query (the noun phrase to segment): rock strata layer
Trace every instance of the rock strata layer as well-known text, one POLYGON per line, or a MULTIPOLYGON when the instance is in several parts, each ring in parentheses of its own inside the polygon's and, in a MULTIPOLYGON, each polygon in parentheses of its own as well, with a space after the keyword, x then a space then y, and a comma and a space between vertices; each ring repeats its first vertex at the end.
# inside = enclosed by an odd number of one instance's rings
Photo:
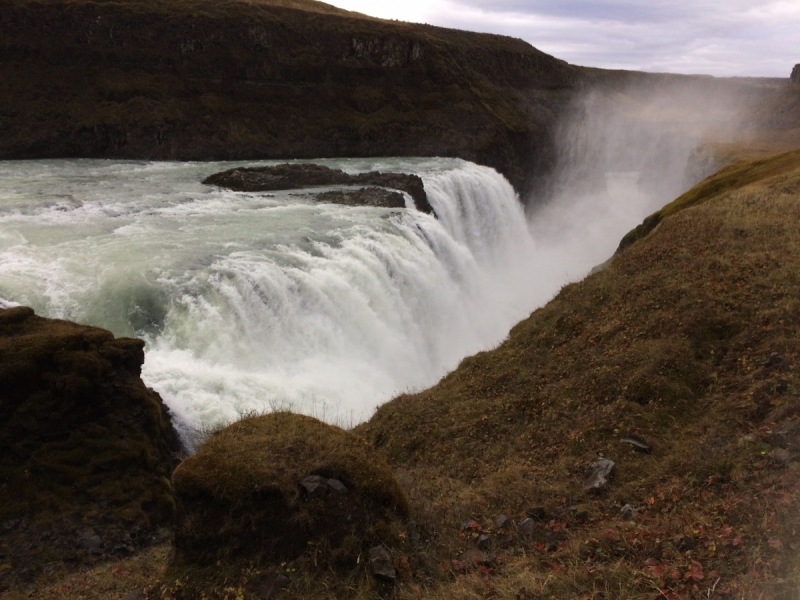
POLYGON ((180 446, 167 410, 158 394, 146 387, 140 378, 144 341, 115 337, 106 330, 36 316, 28 307, 0 309, 0 524, 0 553, 10 569, 3 570, 0 582, 24 582, 40 574, 44 564, 61 570, 132 552, 138 547, 151 542, 157 527, 170 524, 175 511, 169 478, 180 446))

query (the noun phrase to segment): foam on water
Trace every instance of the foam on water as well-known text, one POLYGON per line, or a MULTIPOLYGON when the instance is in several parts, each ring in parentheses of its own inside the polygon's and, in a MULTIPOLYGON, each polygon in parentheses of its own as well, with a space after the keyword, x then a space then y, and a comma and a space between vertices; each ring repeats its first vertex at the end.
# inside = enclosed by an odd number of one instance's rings
POLYGON ((148 342, 143 379, 163 395, 184 431, 234 419, 243 412, 287 408, 348 425, 368 417, 376 406, 397 393, 431 385, 467 355, 500 343, 512 325, 553 293, 535 279, 535 249, 520 204, 509 184, 495 171, 456 159, 319 161, 352 172, 377 169, 420 173, 439 219, 415 211, 318 205, 301 192, 260 194, 235 193, 199 185, 199 180, 231 164, 88 161, 38 161, 0 164, 0 296, 4 307, 16 302, 33 306, 38 313, 106 327, 117 335, 142 335, 148 342))

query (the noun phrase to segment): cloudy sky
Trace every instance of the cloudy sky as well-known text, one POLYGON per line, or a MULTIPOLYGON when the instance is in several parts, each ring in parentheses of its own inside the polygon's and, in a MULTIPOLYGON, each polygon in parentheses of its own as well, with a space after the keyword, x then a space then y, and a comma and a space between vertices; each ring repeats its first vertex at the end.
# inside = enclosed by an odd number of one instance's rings
POLYGON ((800 0, 324 0, 336 6, 383 18, 396 19, 470 30, 504 34, 524 39, 541 50, 576 64, 599 67, 687 73, 703 73, 722 76, 767 76, 788 77, 794 64, 800 63, 800 0))

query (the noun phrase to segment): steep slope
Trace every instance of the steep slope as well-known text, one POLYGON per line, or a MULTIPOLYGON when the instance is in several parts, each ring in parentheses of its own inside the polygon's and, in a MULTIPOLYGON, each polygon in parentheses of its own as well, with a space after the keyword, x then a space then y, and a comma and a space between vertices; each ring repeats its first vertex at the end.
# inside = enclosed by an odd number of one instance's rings
POLYGON ((489 532, 498 512, 520 519, 547 515, 536 527, 539 537, 520 554, 494 547, 496 576, 461 575, 430 597, 493 593, 521 598, 574 597, 594 588, 603 597, 649 597, 660 589, 666 597, 705 596, 713 588, 716 596, 793 597, 786 577, 795 567, 794 539, 800 505, 796 434, 800 407, 800 250, 796 227, 800 213, 800 151, 766 161, 742 164, 697 187, 693 205, 665 217, 652 233, 617 256, 605 270, 564 288, 554 300, 516 327, 501 347, 470 358, 432 389, 390 401, 359 431, 373 442, 401 475, 418 521, 426 522, 439 555, 455 557, 469 545, 470 536, 458 535, 459 523, 472 517, 489 532), (600 456, 616 461, 616 476, 607 491, 597 494, 583 488, 585 469, 600 456), (633 433, 652 447, 652 454, 635 453, 635 446, 619 441, 633 433), (625 503, 639 510, 629 521, 618 514, 625 503))
POLYGON ((577 69, 541 52, 521 40, 369 18, 308 0, 244 2, 122 0, 116 3, 104 0, 1 0, 0 5, 0 76, 5 84, 0 92, 0 158, 69 157, 108 157, 162 159, 216 159, 407 155, 453 155, 498 168, 521 191, 539 164, 543 170, 552 158, 548 133, 558 111, 581 75, 577 69))

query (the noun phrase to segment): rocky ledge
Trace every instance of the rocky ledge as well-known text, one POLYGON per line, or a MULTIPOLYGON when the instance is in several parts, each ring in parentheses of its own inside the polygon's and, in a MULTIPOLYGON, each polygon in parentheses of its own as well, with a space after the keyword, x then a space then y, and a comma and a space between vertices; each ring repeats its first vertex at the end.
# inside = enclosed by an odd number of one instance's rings
POLYGON ((349 205, 374 206, 383 206, 402 209, 405 205, 402 195, 382 188, 401 191, 410 195, 417 209, 431 215, 434 211, 428 200, 422 180, 419 176, 411 174, 370 172, 351 175, 342 171, 315 164, 284 164, 271 167, 237 168, 214 174, 203 180, 204 184, 222 187, 236 191, 273 191, 299 189, 326 186, 373 186, 355 191, 328 192, 317 195, 319 201, 339 203, 349 205))
POLYGON ((31 308, 17 307, 0 311, 0 590, 21 586, 39 577, 80 568, 88 564, 129 553, 168 536, 175 510, 170 478, 180 446, 168 412, 159 395, 140 380, 144 342, 135 339, 117 338, 105 330, 36 316, 31 308))

